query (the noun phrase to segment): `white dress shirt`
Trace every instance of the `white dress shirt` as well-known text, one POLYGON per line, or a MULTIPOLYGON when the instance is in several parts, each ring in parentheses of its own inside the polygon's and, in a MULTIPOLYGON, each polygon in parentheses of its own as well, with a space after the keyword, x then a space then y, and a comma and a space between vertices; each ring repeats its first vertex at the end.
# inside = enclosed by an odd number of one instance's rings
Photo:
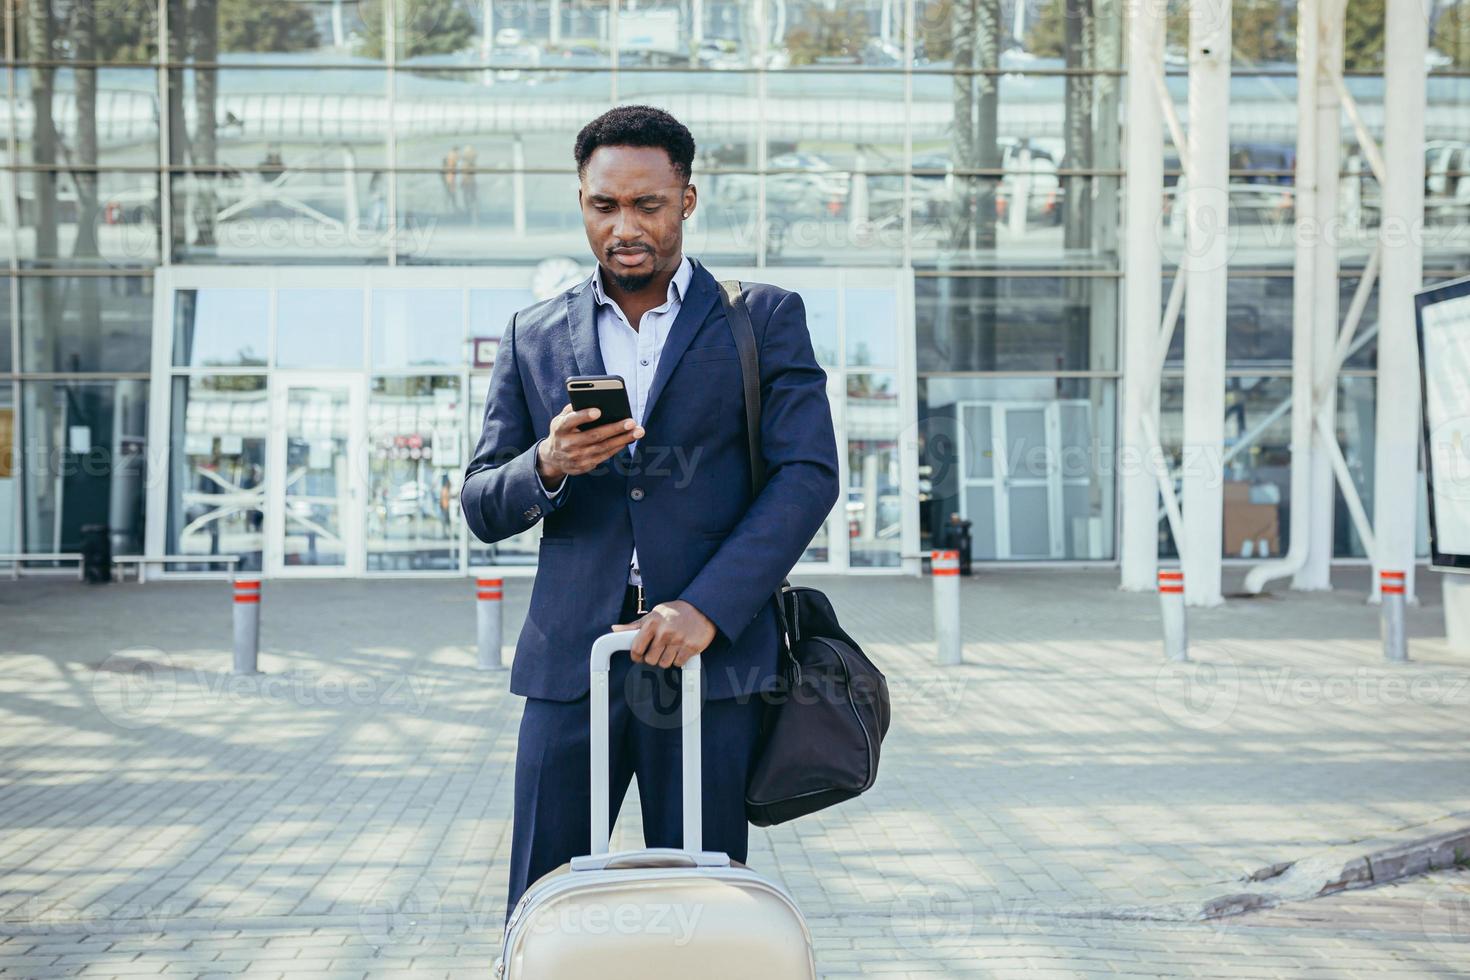
MULTIPOLYGON (((596 268, 590 284, 595 302, 598 342, 606 374, 622 376, 626 387, 633 419, 640 426, 644 424, 647 401, 665 342, 680 309, 692 275, 692 263, 684 255, 669 285, 665 302, 643 314, 638 329, 634 329, 621 309, 604 291, 600 264, 596 268)), ((630 557, 629 584, 642 585, 635 546, 630 557)), ((543 489, 551 498, 565 488, 565 479, 556 492, 543 489)))

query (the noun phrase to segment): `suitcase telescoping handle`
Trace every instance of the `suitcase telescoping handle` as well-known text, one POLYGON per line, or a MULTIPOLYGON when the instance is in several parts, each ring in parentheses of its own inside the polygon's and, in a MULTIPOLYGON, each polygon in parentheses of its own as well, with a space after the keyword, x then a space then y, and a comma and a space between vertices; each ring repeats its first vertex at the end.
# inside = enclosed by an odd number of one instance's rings
MULTIPOLYGON (((591 742, 590 786, 591 790, 591 855, 606 854, 609 849, 609 677, 610 661, 613 654, 630 650, 638 634, 636 630, 608 632, 594 641, 590 657, 591 687, 591 742)), ((682 785, 683 849, 690 852, 701 852, 702 823, 701 656, 688 659, 681 671, 682 785)))

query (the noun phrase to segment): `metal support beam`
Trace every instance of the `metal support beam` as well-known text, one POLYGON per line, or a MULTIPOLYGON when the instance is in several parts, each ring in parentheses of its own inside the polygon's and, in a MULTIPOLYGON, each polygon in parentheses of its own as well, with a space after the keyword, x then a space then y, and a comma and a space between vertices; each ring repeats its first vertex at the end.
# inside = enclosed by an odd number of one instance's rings
POLYGON ((1386 5, 1384 105, 1392 108, 1385 114, 1384 145, 1385 180, 1381 187, 1383 207, 1379 234, 1383 250, 1379 319, 1378 374, 1373 506, 1376 541, 1373 578, 1375 591, 1383 570, 1405 572, 1405 601, 1414 602, 1416 533, 1419 505, 1418 478, 1420 394, 1413 294, 1422 287, 1422 233, 1423 217, 1427 30, 1420 0, 1397 0, 1386 5))
POLYGON ((1158 411, 1159 361, 1157 316, 1162 293, 1162 252, 1158 229, 1163 191, 1163 138, 1152 77, 1161 84, 1164 38, 1162 10, 1157 4, 1130 4, 1127 27, 1128 67, 1124 157, 1126 178, 1123 260, 1124 319, 1121 465, 1118 478, 1121 499, 1120 584, 1124 590, 1147 591, 1155 589, 1158 558, 1158 464, 1154 458, 1158 411))
POLYGON ((1189 106, 1187 220, 1187 243, 1181 269, 1188 278, 1185 315, 1183 471, 1183 540, 1179 542, 1184 571, 1186 605, 1213 606, 1222 603, 1221 564, 1223 537, 1223 462, 1226 300, 1229 217, 1228 175, 1231 42, 1231 6, 1229 0, 1191 0, 1189 38, 1189 106))
MULTIPOLYGON (((1318 57, 1314 63, 1315 106, 1312 120, 1316 165, 1314 227, 1299 229, 1299 237, 1310 241, 1311 314, 1314 334, 1309 369, 1314 380, 1312 413, 1335 421, 1337 366, 1332 363, 1339 323, 1339 253, 1336 235, 1326 236, 1325 230, 1338 228, 1338 177, 1341 167, 1341 107, 1335 82, 1343 66, 1343 23, 1347 0, 1317 0, 1318 57)), ((1306 534, 1306 559, 1293 578, 1293 587, 1302 590, 1331 590, 1330 566, 1333 550, 1335 497, 1332 452, 1338 452, 1334 423, 1331 448, 1318 439, 1311 440, 1310 494, 1305 511, 1292 510, 1291 535, 1306 534)))

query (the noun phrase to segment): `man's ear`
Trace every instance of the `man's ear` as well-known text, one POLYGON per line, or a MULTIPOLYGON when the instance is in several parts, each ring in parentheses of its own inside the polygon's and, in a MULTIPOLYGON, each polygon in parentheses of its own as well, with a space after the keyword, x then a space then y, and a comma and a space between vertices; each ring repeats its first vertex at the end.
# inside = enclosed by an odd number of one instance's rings
POLYGON ((697 203, 697 189, 693 183, 686 185, 683 194, 683 205, 681 212, 685 218, 689 217, 693 212, 697 203))

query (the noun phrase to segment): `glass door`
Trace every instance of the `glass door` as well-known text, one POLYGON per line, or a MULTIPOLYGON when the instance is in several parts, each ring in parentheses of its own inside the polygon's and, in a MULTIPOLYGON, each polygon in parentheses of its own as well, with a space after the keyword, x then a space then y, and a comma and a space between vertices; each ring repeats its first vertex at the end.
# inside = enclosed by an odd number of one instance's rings
POLYGON ((1066 518, 1069 513, 1085 513, 1091 475, 1086 465, 1091 442, 1090 407, 1086 400, 1068 399, 1046 402, 960 401, 964 437, 959 442, 962 483, 961 515, 972 521, 975 559, 1036 560, 1088 557, 1101 549, 1101 523, 1086 517, 1066 518))
POLYGON ((364 384, 361 376, 292 374, 279 372, 271 381, 271 459, 268 498, 268 574, 278 577, 359 575, 363 568, 362 548, 364 460, 364 384))

